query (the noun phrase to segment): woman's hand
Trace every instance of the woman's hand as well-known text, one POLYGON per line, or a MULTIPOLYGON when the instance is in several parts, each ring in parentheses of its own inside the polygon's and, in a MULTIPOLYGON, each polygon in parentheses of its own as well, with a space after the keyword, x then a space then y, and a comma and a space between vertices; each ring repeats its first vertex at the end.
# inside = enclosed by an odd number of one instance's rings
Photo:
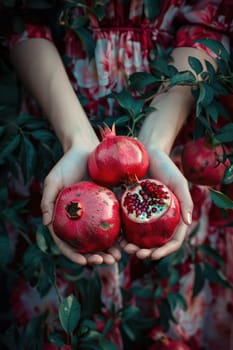
POLYGON ((152 102, 152 106, 156 108, 145 120, 139 134, 139 139, 146 147, 150 157, 150 165, 149 176, 160 181, 169 187, 175 194, 179 201, 181 210, 181 219, 173 237, 168 243, 159 248, 145 249, 141 249, 133 244, 129 244, 124 240, 121 241, 121 246, 128 254, 135 254, 142 259, 146 258, 159 259, 179 249, 184 241, 188 227, 191 224, 193 205, 187 181, 181 172, 169 156, 171 150, 176 137, 184 123, 193 105, 193 99, 188 87, 178 86, 167 92, 157 95, 152 102))
POLYGON ((67 244, 56 236, 53 230, 51 222, 53 216, 54 206, 58 192, 64 188, 64 187, 80 181, 86 176, 86 170, 87 158, 90 152, 84 149, 80 146, 74 146, 68 150, 52 169, 45 179, 43 193, 42 195, 41 208, 43 215, 43 223, 48 226, 51 235, 60 252, 72 261, 81 265, 93 265, 105 263, 110 265, 113 264, 121 258, 120 250, 117 245, 105 252, 100 252, 93 254, 89 254, 85 255, 77 253, 74 248, 67 244))

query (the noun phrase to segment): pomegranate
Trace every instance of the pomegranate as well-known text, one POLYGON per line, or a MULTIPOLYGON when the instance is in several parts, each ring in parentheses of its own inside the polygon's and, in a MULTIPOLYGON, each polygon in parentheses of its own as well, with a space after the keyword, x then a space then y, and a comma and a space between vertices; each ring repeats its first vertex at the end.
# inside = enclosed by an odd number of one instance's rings
POLYGON ((214 186, 220 184, 224 175, 226 168, 230 163, 228 159, 224 160, 224 154, 230 153, 226 146, 219 145, 213 145, 206 137, 202 137, 196 140, 192 140, 185 144, 182 154, 182 164, 183 172, 185 176, 190 182, 201 185, 210 186, 214 186))
POLYGON ((88 169, 90 177, 98 184, 106 186, 116 186, 127 179, 136 176, 139 180, 147 173, 149 166, 149 157, 145 147, 140 141, 133 137, 121 135, 116 135, 115 126, 114 124, 111 130, 108 126, 100 129, 102 140, 90 156, 88 162, 88 169))
POLYGON ((77 252, 83 253, 89 253, 110 248, 116 240, 120 232, 120 222, 119 203, 114 193, 108 189, 88 181, 84 181, 64 188, 59 194, 56 200, 53 219, 53 227, 54 231, 58 237, 77 249, 77 252))
POLYGON ((128 187, 123 194, 121 200, 121 206, 122 224, 125 236, 128 241, 142 248, 151 248, 157 246, 161 246, 170 240, 173 236, 176 228, 180 219, 180 208, 179 203, 176 197, 169 188, 159 181, 154 179, 142 179, 128 187))

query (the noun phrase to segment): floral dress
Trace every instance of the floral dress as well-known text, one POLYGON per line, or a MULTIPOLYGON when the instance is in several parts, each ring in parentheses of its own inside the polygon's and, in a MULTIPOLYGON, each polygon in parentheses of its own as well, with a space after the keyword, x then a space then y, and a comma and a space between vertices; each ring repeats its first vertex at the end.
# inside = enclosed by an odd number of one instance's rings
MULTIPOLYGON (((92 123, 102 121, 110 115, 116 117, 118 112, 112 99, 108 95, 113 92, 118 93, 125 87, 128 77, 135 72, 150 72, 150 64, 153 60, 157 45, 165 49, 171 47, 194 47, 205 51, 214 57, 215 53, 197 41, 197 39, 208 38, 219 40, 228 50, 233 32, 232 11, 232 1, 210 0, 193 1, 171 0, 149 2, 137 0, 126 1, 118 0, 109 0, 102 8, 103 12, 100 17, 93 11, 87 11, 92 2, 87 0, 86 6, 62 7, 66 2, 60 1, 59 5, 62 10, 59 17, 60 25, 64 29, 58 40, 50 26, 27 21, 23 33, 12 35, 5 45, 11 47, 30 38, 42 38, 55 42, 66 64, 66 70, 77 96, 83 98, 85 110, 92 123), (77 19, 83 16, 88 16, 88 28, 95 45, 90 55, 91 45, 85 45, 74 30, 77 19)), ((194 277, 199 267, 193 263, 190 251, 185 250, 180 261, 172 267, 175 279, 175 269, 180 278, 172 285, 168 278, 160 278, 160 284, 164 290, 170 290, 170 296, 178 290, 183 297, 173 310, 176 322, 169 322, 166 332, 171 338, 183 340, 191 349, 233 350, 233 295, 232 290, 207 279, 193 299, 194 277)), ((155 262, 143 263, 132 256, 124 265, 120 264, 112 267, 102 266, 93 268, 98 274, 101 285, 101 311, 105 318, 109 317, 113 304, 118 312, 124 305, 125 294, 129 294, 128 304, 140 307, 145 317, 157 318, 159 313, 158 300, 165 300, 162 295, 156 298, 147 297, 141 292, 154 287, 150 282, 156 280, 158 273, 155 262)), ((233 231, 231 227, 225 227, 225 223, 210 199, 208 188, 190 184, 192 196, 195 206, 189 234, 196 232, 191 241, 194 247, 207 244, 213 249, 216 249, 224 261, 228 280, 233 283, 232 269, 233 231)), ((20 278, 12 293, 11 304, 19 324, 25 324, 43 310, 48 309, 50 328, 57 312, 58 302, 52 287, 42 298, 35 289, 20 278)), ((106 336, 120 349, 131 349, 124 346, 120 324, 121 318, 115 316, 113 326, 106 336)), ((186 137, 190 137, 190 124, 184 126, 178 142, 172 153, 175 162, 180 165, 179 151, 186 137)), ((41 112, 33 99, 26 97, 22 102, 20 114, 27 112, 39 116, 41 112)), ((153 326, 147 335, 153 341, 161 330, 160 326, 153 326)), ((61 278, 59 282, 61 292, 65 294, 69 288, 68 283, 61 278)), ((99 330, 104 330, 104 320, 94 315, 93 317, 99 330)), ((30 187, 19 185, 18 193, 32 190, 33 186, 30 182, 30 187)), ((83 268, 88 276, 91 272, 91 268, 83 268)), ((14 251, 17 252, 17 240, 12 236, 12 242, 16 240, 14 251)), ((26 2, 22 2, 21 8, 26 9, 26 2)), ((16 258, 12 255, 12 262, 16 258)))

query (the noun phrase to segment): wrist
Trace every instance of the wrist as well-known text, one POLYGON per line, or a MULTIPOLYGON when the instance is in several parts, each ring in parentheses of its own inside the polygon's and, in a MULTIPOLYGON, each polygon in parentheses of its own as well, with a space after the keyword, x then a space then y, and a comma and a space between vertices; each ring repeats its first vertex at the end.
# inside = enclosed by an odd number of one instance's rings
POLYGON ((170 90, 155 96, 151 104, 155 109, 146 118, 140 131, 139 136, 140 141, 145 145, 148 150, 153 152, 155 149, 160 150, 168 154, 170 154, 171 149, 176 138, 185 121, 192 109, 194 100, 191 93, 191 89, 188 94, 189 87, 177 86, 170 90))

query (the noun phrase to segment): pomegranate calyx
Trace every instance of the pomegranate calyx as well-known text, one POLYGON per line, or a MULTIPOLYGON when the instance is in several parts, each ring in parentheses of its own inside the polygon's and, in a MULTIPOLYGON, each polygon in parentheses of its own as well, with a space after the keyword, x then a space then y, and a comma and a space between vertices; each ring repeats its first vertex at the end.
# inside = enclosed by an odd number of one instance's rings
POLYGON ((70 203, 65 206, 67 216, 71 219, 76 219, 80 218, 83 214, 83 211, 82 206, 79 201, 71 201, 70 203))
POLYGON ((99 125, 99 129, 102 140, 106 138, 107 137, 111 137, 116 136, 116 131, 115 124, 112 125, 112 128, 111 128, 105 123, 104 122, 104 127, 100 127, 99 125))

